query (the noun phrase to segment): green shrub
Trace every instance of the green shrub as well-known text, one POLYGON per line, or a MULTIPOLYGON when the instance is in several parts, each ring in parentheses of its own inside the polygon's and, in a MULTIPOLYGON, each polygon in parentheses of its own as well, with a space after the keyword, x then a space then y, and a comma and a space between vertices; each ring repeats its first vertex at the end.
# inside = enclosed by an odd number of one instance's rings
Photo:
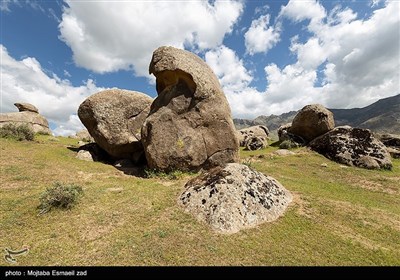
POLYGON ((160 171, 153 169, 146 168, 144 169, 145 177, 148 178, 158 178, 172 180, 176 180, 180 179, 186 175, 191 175, 196 173, 190 172, 186 172, 178 170, 175 170, 170 172, 166 172, 160 171))
POLYGON ((33 141, 34 139, 34 132, 30 126, 26 124, 22 124, 18 125, 14 124, 6 124, 0 128, 0 137, 3 138, 7 138, 14 139, 20 141, 24 140, 33 141))
POLYGON ((83 190, 81 186, 76 185, 72 184, 64 184, 59 182, 55 182, 52 187, 48 187, 45 192, 43 192, 40 198, 40 205, 37 207, 41 210, 39 214, 43 214, 50 211, 53 207, 58 208, 70 209, 76 202, 79 196, 83 194, 83 190))
POLYGON ((281 142, 279 146, 280 149, 290 149, 299 147, 299 145, 295 142, 291 140, 286 140, 282 142, 281 142))

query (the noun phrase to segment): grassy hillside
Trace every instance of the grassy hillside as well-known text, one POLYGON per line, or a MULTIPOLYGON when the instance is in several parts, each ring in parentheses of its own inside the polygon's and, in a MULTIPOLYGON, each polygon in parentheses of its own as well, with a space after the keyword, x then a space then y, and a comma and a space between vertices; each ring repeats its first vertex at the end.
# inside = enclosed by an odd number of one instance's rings
MULTIPOLYGON (((295 150, 296 156, 273 156, 274 147, 254 152, 241 152, 242 160, 256 169, 277 179, 294 194, 294 201, 285 215, 276 221, 231 235, 216 235, 206 226, 185 213, 176 203, 186 181, 194 175, 188 175, 176 180, 168 180, 160 178, 147 179, 126 175, 112 166, 94 162, 86 162, 75 159, 75 152, 67 148, 76 145, 76 140, 60 137, 38 136, 34 142, 22 142, 0 139, 1 186, 0 191, 0 248, 20 249, 25 244, 31 249, 28 254, 16 257, 20 265, 242 265, 400 265, 400 160, 394 160, 393 171, 374 171, 342 166, 304 148, 295 150), (70 210, 53 210, 38 217, 39 195, 56 181, 82 185, 85 193, 76 206, 70 210), (326 163, 327 167, 320 165, 326 163)), ((2 257, 0 265, 9 265, 2 257)))

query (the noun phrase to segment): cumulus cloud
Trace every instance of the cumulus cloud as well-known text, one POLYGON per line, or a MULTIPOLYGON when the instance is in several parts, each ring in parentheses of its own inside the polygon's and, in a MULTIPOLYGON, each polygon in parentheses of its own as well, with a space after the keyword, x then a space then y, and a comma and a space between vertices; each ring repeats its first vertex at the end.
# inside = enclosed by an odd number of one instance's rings
POLYGON ((380 99, 399 93, 400 85, 400 27, 399 2, 387 1, 384 7, 375 10, 369 18, 360 19, 356 13, 350 9, 337 7, 331 10, 328 15, 322 5, 315 1, 291 1, 280 11, 279 20, 287 18, 296 23, 301 24, 309 30, 310 35, 301 43, 297 36, 293 38, 289 49, 297 58, 296 62, 280 68, 273 62, 264 68, 268 86, 264 91, 258 91, 251 87, 244 88, 233 97, 228 95, 235 117, 242 117, 247 116, 256 117, 261 110, 265 114, 278 114, 292 110, 296 110, 307 104, 314 103, 321 103, 331 108, 349 108, 366 106, 380 99), (248 100, 256 100, 253 104, 248 100))
POLYGON ((73 1, 67 0, 68 7, 64 9, 61 22, 59 28, 61 33, 60 38, 72 49, 74 62, 78 65, 99 73, 111 72, 123 69, 134 70, 137 76, 148 76, 148 64, 151 59, 152 52, 158 47, 164 45, 201 50, 211 49, 221 45, 225 34, 230 33, 235 23, 241 14, 243 9, 242 1, 216 1, 211 4, 207 1, 73 1))
POLYGON ((96 86, 94 82, 89 79, 82 85, 78 87, 74 87, 69 80, 59 78, 56 74, 48 76, 38 61, 32 57, 27 57, 21 60, 17 60, 10 56, 6 48, 0 44, 0 54, 2 58, 1 69, 2 82, 1 107, 1 112, 8 112, 17 111, 13 104, 16 102, 27 102, 36 106, 41 114, 47 118, 49 122, 56 126, 54 133, 57 135, 64 135, 80 129, 83 127, 76 115, 77 110, 81 102, 90 95, 103 89, 96 86))
POLYGON ((250 27, 244 36, 245 40, 246 52, 252 55, 258 53, 265 53, 273 47, 279 42, 280 38, 279 28, 268 26, 270 21, 270 14, 260 16, 258 19, 253 20, 250 27))

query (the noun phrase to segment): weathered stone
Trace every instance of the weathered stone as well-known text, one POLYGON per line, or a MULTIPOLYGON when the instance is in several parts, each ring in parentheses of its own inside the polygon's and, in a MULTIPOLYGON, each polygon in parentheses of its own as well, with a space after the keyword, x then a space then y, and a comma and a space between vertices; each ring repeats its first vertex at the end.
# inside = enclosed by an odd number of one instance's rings
POLYGON ((307 143, 312 140, 321 135, 333 129, 335 125, 334 122, 333 114, 323 106, 319 104, 312 104, 304 107, 299 111, 293 120, 291 127, 287 129, 287 132, 302 137, 307 143))
POLYGON ((387 147, 387 150, 393 159, 394 158, 399 159, 400 157, 400 149, 393 148, 391 147, 387 147))
POLYGON ((83 129, 83 130, 77 132, 74 138, 78 139, 85 142, 95 142, 93 138, 89 133, 87 129, 83 129))
POLYGON ((275 220, 283 214, 289 204, 292 200, 292 195, 277 181, 273 178, 251 169, 248 166, 235 163, 231 163, 223 167, 217 167, 187 182, 185 186, 186 190, 181 194, 178 202, 184 207, 186 211, 194 215, 197 219, 210 225, 213 230, 222 233, 235 233, 245 228, 253 227, 265 222, 270 222, 275 220))
POLYGON ((388 134, 384 134, 379 136, 380 141, 387 147, 400 148, 400 135, 388 134))
POLYGON ((245 145, 243 146, 245 147, 244 150, 250 150, 250 151, 263 149, 267 147, 267 140, 263 137, 256 136, 252 135, 254 136, 248 136, 246 139, 245 145))
POLYGON ((35 113, 39 113, 38 109, 33 105, 28 103, 14 103, 14 107, 15 106, 18 108, 19 112, 27 111, 35 113))
POLYGON ((245 147, 245 144, 247 140, 250 136, 255 136, 262 137, 265 139, 267 139, 269 134, 269 131, 267 127, 266 126, 258 125, 259 126, 254 126, 238 130, 238 134, 239 144, 241 147, 245 147))
POLYGON ((79 150, 76 156, 76 158, 81 160, 88 161, 94 161, 92 154, 89 151, 85 150, 79 150))
MULTIPOLYGON (((22 109, 23 111, 18 112, 4 113, 0 114, 0 127, 1 127, 7 124, 17 124, 15 125, 27 124, 36 133, 48 134, 51 135, 52 133, 49 127, 48 120, 47 122, 46 118, 36 112, 33 112, 28 110, 22 109)), ((26 108, 19 105, 26 103, 15 103, 16 106, 21 110, 20 108, 26 108)), ((30 105, 37 108, 30 104, 25 105, 30 105)))
POLYGON ((370 130, 357 128, 352 128, 348 126, 341 126, 334 129, 315 139, 309 143, 310 148, 315 151, 334 161, 344 164, 366 168, 377 168, 390 169, 392 168, 392 164, 390 156, 385 146, 379 140, 375 139, 370 130), (374 160, 377 164, 373 163, 374 160))
POLYGON ((282 125, 280 126, 277 131, 280 143, 281 142, 282 142, 286 140, 290 140, 290 137, 287 136, 287 132, 289 128, 290 130, 291 124, 292 123, 288 123, 284 125, 282 125))
POLYGON ((228 103, 215 75, 207 64, 197 56, 187 51, 170 47, 161 47, 154 51, 149 71, 156 76, 156 85, 158 96, 151 105, 150 112, 142 127, 142 142, 145 150, 147 162, 150 168, 166 171, 177 170, 197 170, 202 168, 206 169, 239 160, 239 146, 228 103))
POLYGON ((78 116, 98 145, 110 155, 117 159, 124 158, 128 158, 136 162, 140 161, 144 155, 140 131, 143 123, 148 114, 152 100, 149 96, 139 92, 117 89, 110 89, 92 95, 85 100, 79 107, 78 112, 78 116))
POLYGON ((90 144, 83 145, 79 147, 78 153, 76 157, 77 157, 77 159, 79 154, 79 159, 90 159, 88 152, 91 156, 91 161, 95 161, 108 162, 111 160, 109 154, 101 148, 98 144, 94 143, 88 143, 90 144))
POLYGON ((278 149, 280 150, 276 150, 276 151, 272 153, 280 156, 296 155, 295 154, 295 153, 286 149, 278 149))

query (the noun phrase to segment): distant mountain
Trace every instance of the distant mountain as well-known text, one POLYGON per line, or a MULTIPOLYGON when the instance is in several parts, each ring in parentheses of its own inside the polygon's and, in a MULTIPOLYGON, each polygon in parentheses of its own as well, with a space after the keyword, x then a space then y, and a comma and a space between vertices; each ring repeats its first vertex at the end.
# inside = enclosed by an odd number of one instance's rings
MULTIPOLYGON (((342 109, 329 109, 334 115, 335 122, 336 126, 345 125, 349 125, 353 127, 367 128, 379 133, 387 133, 400 134, 400 93, 398 95, 378 100, 378 101, 364 108, 342 109)), ((298 111, 292 111, 281 115, 259 116, 253 120, 241 119, 233 119, 234 123, 237 129, 239 129, 255 125, 264 125, 268 127, 271 132, 273 132, 279 128, 282 124, 291 123, 298 111)))

